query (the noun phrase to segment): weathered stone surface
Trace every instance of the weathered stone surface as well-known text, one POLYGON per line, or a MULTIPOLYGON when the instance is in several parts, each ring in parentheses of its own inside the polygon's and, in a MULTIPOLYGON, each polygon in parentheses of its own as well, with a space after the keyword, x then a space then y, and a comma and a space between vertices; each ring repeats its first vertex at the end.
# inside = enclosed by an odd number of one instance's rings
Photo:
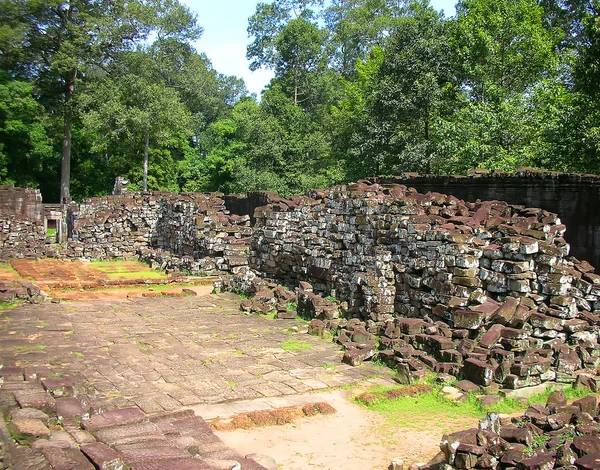
POLYGON ((81 450, 98 470, 118 470, 124 468, 124 464, 119 453, 103 443, 96 442, 90 443, 81 446, 81 450))
POLYGON ((109 411, 99 414, 93 415, 90 419, 83 422, 82 425, 85 430, 96 431, 101 429, 128 424, 132 424, 137 423, 145 419, 145 414, 138 408, 124 408, 124 409, 109 411))

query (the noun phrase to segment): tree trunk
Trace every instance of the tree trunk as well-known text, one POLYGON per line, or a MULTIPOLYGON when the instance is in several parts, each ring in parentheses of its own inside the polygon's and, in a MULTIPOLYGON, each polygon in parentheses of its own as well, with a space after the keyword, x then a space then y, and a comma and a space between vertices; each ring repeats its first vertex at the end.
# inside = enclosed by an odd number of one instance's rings
POLYGON ((143 192, 147 191, 148 170, 149 152, 149 125, 147 125, 145 131, 145 140, 144 151, 143 174, 143 192))
POLYGON ((77 72, 75 68, 71 73, 65 85, 64 120, 64 131, 62 145, 61 175, 60 188, 60 203, 66 203, 70 202, 70 180, 71 158, 72 121, 72 111, 70 108, 70 104, 74 89, 77 72))

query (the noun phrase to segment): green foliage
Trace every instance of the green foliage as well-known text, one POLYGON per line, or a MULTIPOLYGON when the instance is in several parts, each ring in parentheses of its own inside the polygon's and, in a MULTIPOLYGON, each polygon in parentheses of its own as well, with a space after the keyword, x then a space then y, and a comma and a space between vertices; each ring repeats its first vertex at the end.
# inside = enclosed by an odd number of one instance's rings
POLYGON ((291 339, 280 343, 280 347, 285 351, 293 351, 310 349, 311 345, 307 343, 300 342, 295 339, 291 339))
POLYGON ((563 171, 600 173, 600 26, 598 0, 459 0, 455 17, 446 17, 432 8, 427 0, 276 0, 258 4, 248 24, 250 69, 267 68, 276 73, 259 100, 248 96, 242 80, 221 74, 190 45, 202 32, 193 13, 177 0, 73 0, 69 2, 29 0, 0 0, 0 182, 41 188, 45 202, 57 201, 66 188, 76 198, 110 193, 116 175, 130 179, 132 189, 241 192, 266 189, 288 197, 338 183, 379 174, 396 174, 408 171, 458 173, 477 167, 510 171, 527 166, 563 171), (61 163, 67 173, 71 178, 59 185, 61 163))

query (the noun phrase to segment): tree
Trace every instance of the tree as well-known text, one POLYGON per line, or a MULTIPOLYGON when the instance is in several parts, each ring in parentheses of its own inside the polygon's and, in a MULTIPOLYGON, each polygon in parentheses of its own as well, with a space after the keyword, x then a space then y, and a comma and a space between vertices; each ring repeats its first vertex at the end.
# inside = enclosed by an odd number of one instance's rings
POLYGON ((525 93, 531 90, 537 81, 553 70, 555 38, 543 26, 544 10, 533 0, 509 0, 501 2, 493 0, 460 0, 456 6, 457 12, 453 42, 457 69, 464 84, 464 88, 472 100, 498 102, 512 95, 525 93))
POLYGON ((4 32, 0 37, 1 65, 15 77, 33 80, 44 103, 63 118, 62 154, 60 196, 61 202, 69 198, 73 122, 78 110, 74 98, 78 82, 85 78, 90 66, 105 68, 119 51, 130 49, 138 42, 144 40, 153 31, 158 38, 176 37, 185 40, 197 39, 202 31, 196 25, 196 17, 176 0, 24 0, 17 2, 10 0, 0 0, 0 29, 4 32))
POLYGON ((48 119, 40 105, 35 100, 33 94, 33 87, 28 83, 21 81, 10 81, 5 73, 0 73, 0 183, 4 184, 9 183, 21 186, 35 186, 43 177, 43 169, 47 161, 53 159, 54 151, 47 134, 48 119))
POLYGON ((330 33, 329 47, 331 65, 345 77, 349 78, 355 74, 355 66, 358 60, 365 60, 372 49, 377 46, 383 47, 387 39, 392 33, 398 20, 404 13, 404 1, 392 0, 333 0, 330 4, 322 13, 326 26, 330 33))
POLYGON ((457 88, 450 60, 448 24, 440 14, 423 2, 416 1, 407 5, 403 17, 398 19, 393 34, 388 40, 385 48, 373 48, 370 59, 357 65, 357 79, 346 81, 346 97, 338 110, 349 119, 342 119, 347 130, 338 141, 345 155, 346 165, 352 178, 371 176, 375 174, 406 171, 429 171, 435 168, 436 153, 435 128, 441 119, 452 114, 457 88))
POLYGON ((154 78, 154 64, 151 54, 140 49, 134 52, 126 53, 108 69, 109 74, 90 82, 83 99, 89 109, 84 118, 85 125, 96 135, 95 148, 108 156, 109 146, 115 146, 115 142, 128 143, 130 160, 135 161, 135 156, 143 154, 142 191, 148 191, 148 170, 151 151, 170 158, 169 148, 185 148, 188 137, 192 135, 190 111, 183 104, 177 91, 163 82, 154 78))

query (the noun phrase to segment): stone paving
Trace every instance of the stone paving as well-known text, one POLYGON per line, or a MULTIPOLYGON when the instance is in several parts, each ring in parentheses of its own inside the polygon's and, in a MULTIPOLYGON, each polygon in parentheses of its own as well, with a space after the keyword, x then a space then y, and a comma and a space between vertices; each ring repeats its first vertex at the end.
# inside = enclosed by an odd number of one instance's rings
POLYGON ((77 394, 103 410, 136 406, 148 414, 176 410, 190 406, 269 397, 287 396, 351 384, 382 372, 369 363, 357 368, 340 364, 342 353, 336 344, 304 334, 289 334, 306 327, 304 323, 293 320, 276 320, 239 313, 239 297, 222 295, 200 297, 135 299, 31 305, 25 304, 0 316, 0 356, 3 367, 25 367, 26 375, 69 376, 74 380, 77 394))

